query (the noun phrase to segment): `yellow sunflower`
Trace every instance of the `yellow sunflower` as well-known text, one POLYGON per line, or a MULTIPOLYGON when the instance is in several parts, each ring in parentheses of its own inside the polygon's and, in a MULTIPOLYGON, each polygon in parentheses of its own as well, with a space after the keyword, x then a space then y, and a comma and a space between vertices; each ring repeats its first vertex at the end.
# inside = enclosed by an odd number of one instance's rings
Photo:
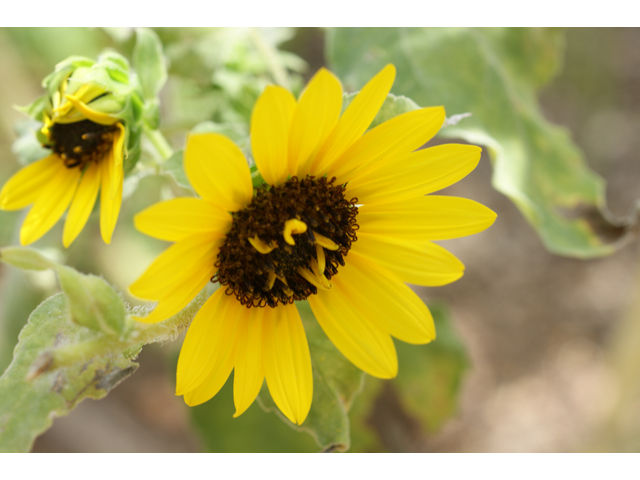
POLYGON ((176 243, 167 249, 130 288, 133 295, 160 303, 143 322, 161 321, 183 309, 211 279, 221 285, 199 311, 189 329, 180 354, 177 372, 177 392, 190 405, 198 405, 216 395, 234 369, 235 417, 244 412, 256 398, 264 379, 277 406, 292 422, 302 425, 309 411, 313 392, 311 363, 305 332, 295 302, 307 299, 320 325, 341 353, 362 370, 376 377, 391 378, 397 374, 397 358, 392 337, 418 345, 436 338, 431 312, 405 282, 430 286, 447 284, 463 276, 463 263, 431 240, 443 240, 478 233, 492 224, 496 216, 490 209, 468 199, 426 195, 456 182, 476 167, 481 149, 470 145, 443 145, 417 151, 440 129, 446 116, 442 106, 408 112, 366 131, 386 98, 395 77, 395 68, 390 64, 369 81, 341 115, 343 96, 340 80, 323 68, 313 77, 298 101, 284 88, 269 85, 255 104, 251 122, 251 144, 255 162, 266 184, 254 189, 249 167, 240 149, 226 137, 214 133, 190 135, 183 160, 187 175, 200 198, 179 198, 154 205, 135 216, 136 227, 145 234, 176 243))
POLYGON ((73 242, 85 225, 92 211, 99 191, 101 192, 101 211, 100 226, 103 240, 109 244, 119 214, 122 198, 125 128, 120 118, 92 109, 90 103, 107 93, 103 87, 89 84, 82 85, 73 95, 66 94, 68 83, 65 79, 50 100, 51 110, 43 113, 44 125, 40 131, 46 140, 45 146, 53 151, 50 155, 23 168, 9 179, 0 192, 0 210, 17 210, 33 205, 26 217, 20 232, 21 245, 31 244, 48 232, 69 208, 63 232, 63 243, 66 248, 73 242))

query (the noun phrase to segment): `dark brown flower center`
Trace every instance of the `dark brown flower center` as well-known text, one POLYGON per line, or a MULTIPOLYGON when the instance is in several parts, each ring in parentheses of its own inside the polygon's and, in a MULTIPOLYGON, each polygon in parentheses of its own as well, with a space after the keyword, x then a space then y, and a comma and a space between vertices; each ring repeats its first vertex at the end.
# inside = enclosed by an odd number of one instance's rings
POLYGON ((103 158, 112 146, 115 137, 115 133, 119 128, 115 125, 103 125, 87 120, 65 124, 55 123, 49 128, 51 145, 45 145, 58 154, 68 168, 83 167, 90 162, 96 162, 103 158))
POLYGON ((344 185, 334 185, 336 179, 308 177, 304 179, 293 177, 282 185, 275 187, 264 185, 258 188, 251 203, 244 209, 234 213, 232 226, 220 250, 216 264, 218 271, 212 280, 226 286, 226 293, 235 295, 242 304, 248 307, 274 307, 280 303, 288 304, 317 293, 318 288, 331 288, 331 277, 337 274, 339 264, 344 266, 344 259, 356 238, 357 199, 347 200, 344 196, 344 185))

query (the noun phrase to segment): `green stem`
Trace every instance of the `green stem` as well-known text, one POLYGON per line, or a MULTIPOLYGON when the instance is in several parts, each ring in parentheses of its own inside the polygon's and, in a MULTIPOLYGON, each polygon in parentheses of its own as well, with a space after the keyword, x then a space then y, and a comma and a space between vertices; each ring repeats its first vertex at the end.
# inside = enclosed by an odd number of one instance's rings
POLYGON ((174 151, 168 142, 160 131, 158 130, 151 129, 147 126, 143 126, 143 131, 163 160, 167 160, 173 155, 174 151))
POLYGON ((250 28, 250 35, 256 46, 262 55, 275 81, 281 86, 289 90, 289 77, 287 72, 282 63, 279 59, 276 50, 273 45, 266 41, 264 37, 258 28, 250 28))

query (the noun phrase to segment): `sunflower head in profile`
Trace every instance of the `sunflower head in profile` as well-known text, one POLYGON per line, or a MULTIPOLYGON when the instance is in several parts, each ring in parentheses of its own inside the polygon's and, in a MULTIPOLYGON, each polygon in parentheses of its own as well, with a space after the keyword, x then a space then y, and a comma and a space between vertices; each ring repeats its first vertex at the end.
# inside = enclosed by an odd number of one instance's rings
POLYGON ((49 155, 26 166, 7 181, 0 192, 0 210, 18 210, 32 205, 21 228, 20 239, 22 245, 33 243, 50 230, 68 209, 63 235, 64 246, 68 247, 76 238, 87 222, 100 191, 100 224, 103 241, 110 243, 121 205, 124 171, 132 168, 139 157, 140 121, 142 102, 134 77, 130 79, 128 63, 125 58, 110 51, 95 60, 79 57, 72 57, 57 65, 55 71, 42 81, 47 94, 21 110, 43 124, 35 134, 41 145, 50 151, 49 155))
POLYGON ((234 370, 234 399, 237 417, 255 400, 264 380, 276 404, 293 423, 302 424, 309 413, 313 395, 312 370, 306 334, 295 302, 308 301, 317 321, 338 350, 356 366, 377 378, 394 378, 398 369, 397 357, 392 337, 414 344, 428 343, 436 337, 433 319, 427 307, 405 283, 429 286, 444 285, 462 277, 464 266, 456 257, 432 241, 471 235, 490 227, 497 215, 472 200, 430 194, 462 179, 478 165, 481 149, 475 146, 450 144, 420 149, 440 129, 446 117, 442 106, 407 112, 369 129, 389 93, 396 69, 389 64, 367 83, 342 113, 343 91, 339 79, 323 68, 313 77, 298 100, 284 88, 269 85, 256 102, 251 119, 251 145, 255 164, 265 183, 254 188, 251 171, 241 150, 230 139, 215 133, 190 135, 184 157, 185 172, 200 198, 179 198, 153 205, 135 217, 136 227, 145 234, 173 243, 129 289, 135 296, 160 302, 154 311, 140 321, 153 322, 164 320, 182 310, 210 280, 220 285, 199 311, 188 330, 178 362, 177 391, 189 405, 198 405, 215 396, 234 370))

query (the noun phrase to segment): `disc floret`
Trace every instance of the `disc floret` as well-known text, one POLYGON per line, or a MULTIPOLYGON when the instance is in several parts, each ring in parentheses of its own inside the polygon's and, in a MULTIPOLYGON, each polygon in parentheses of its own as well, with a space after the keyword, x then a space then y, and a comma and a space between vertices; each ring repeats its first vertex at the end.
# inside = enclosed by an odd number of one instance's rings
POLYGON ((246 208, 234 213, 232 225, 220 250, 216 264, 218 271, 212 279, 227 287, 226 294, 235 296, 246 307, 274 307, 280 304, 289 304, 317 293, 319 289, 331 289, 331 279, 345 263, 344 258, 357 238, 357 199, 347 200, 344 195, 344 185, 335 185, 336 179, 308 177, 301 179, 293 177, 280 186, 263 185, 257 189, 252 201, 246 208))

